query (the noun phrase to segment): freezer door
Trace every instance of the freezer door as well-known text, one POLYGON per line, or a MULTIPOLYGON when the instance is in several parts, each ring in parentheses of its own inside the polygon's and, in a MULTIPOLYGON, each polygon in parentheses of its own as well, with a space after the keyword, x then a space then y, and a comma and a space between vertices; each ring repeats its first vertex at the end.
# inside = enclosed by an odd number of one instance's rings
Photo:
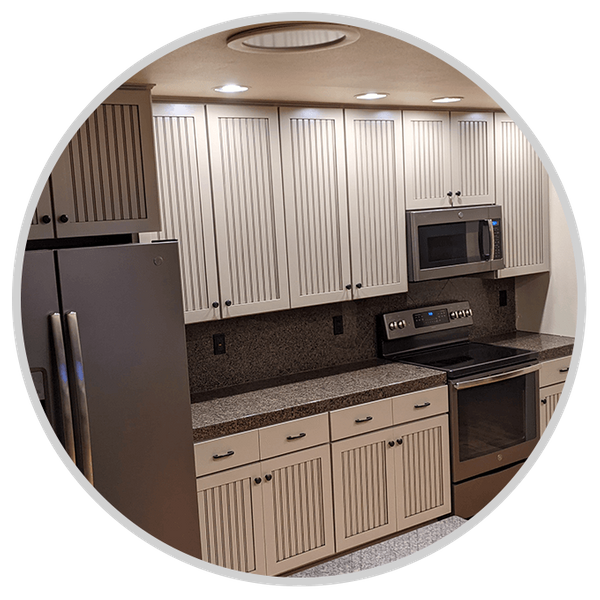
MULTIPOLYGON (((94 487, 117 509, 139 527, 166 543, 193 556, 199 557, 199 531, 196 498, 191 417, 184 324, 177 243, 165 243, 66 249, 57 251, 59 277, 64 316, 75 313, 81 351, 80 366, 76 365, 71 351, 71 379, 84 378, 90 429, 94 487)), ((74 333, 69 329, 70 345, 74 333)))

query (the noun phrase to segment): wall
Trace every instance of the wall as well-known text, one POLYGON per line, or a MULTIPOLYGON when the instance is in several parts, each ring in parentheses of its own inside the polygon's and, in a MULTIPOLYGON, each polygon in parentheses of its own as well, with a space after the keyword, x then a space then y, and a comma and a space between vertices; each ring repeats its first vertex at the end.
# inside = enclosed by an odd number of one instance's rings
POLYGON ((571 240, 564 213, 555 189, 550 183, 550 223, 550 273, 519 277, 515 278, 516 312, 516 326, 518 330, 569 336, 575 336, 577 299, 577 285, 574 255, 571 240))
POLYGON ((186 325, 191 393, 263 380, 275 377, 368 360, 376 357, 376 316, 385 312, 454 301, 469 300, 474 313, 474 325, 471 332, 471 338, 514 331, 515 315, 514 279, 497 280, 474 277, 464 277, 411 284, 408 293, 255 315, 224 320, 186 325), (213 333, 225 334, 226 354, 213 355, 213 333), (333 318, 342 314, 344 330, 342 335, 333 335, 333 318), (507 306, 499 307, 499 290, 507 290, 507 306))

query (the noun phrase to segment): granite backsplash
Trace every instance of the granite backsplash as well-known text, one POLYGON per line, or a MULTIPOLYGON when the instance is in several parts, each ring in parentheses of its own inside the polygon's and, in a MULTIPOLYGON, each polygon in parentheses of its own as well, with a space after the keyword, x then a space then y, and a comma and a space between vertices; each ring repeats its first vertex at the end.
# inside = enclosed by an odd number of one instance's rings
POLYGON ((497 280, 475 277, 463 277, 410 284, 408 293, 266 313, 230 319, 186 325, 190 387, 193 394, 224 387, 263 380, 281 376, 368 360, 377 357, 375 316, 386 312, 447 302, 468 300, 473 310, 474 324, 469 335, 473 338, 515 331, 515 302, 514 279, 497 280), (213 334, 224 334, 226 353, 215 356, 213 346, 213 334), (343 316, 343 334, 333 335, 333 316, 343 316), (500 291, 506 291, 506 306, 499 306, 500 291))

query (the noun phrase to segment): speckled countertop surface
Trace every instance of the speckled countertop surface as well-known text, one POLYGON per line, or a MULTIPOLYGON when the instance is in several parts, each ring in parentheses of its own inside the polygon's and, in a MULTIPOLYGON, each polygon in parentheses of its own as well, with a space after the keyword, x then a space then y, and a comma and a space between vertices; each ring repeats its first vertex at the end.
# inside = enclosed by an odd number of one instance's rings
MULTIPOLYGON (((198 442, 350 406, 446 384, 446 374, 441 371, 376 359, 366 362, 277 378, 272 380, 226 388, 192 396, 192 417, 194 441, 198 442)), ((551 335, 521 332, 514 332, 497 336, 481 338, 477 341, 537 351, 540 362, 572 354, 573 338, 551 335)))

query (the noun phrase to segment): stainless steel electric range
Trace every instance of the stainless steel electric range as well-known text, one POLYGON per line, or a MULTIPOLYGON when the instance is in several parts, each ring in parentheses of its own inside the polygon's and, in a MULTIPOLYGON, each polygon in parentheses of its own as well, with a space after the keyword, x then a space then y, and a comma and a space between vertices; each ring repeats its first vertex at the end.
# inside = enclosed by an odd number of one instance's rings
POLYGON ((532 451, 539 439, 538 413, 539 409, 539 366, 537 353, 525 350, 469 341, 469 331, 472 327, 474 314, 468 302, 458 302, 384 314, 379 317, 378 336, 379 354, 382 358, 445 371, 448 379, 453 503, 454 513, 467 519, 484 507, 511 479, 532 451))

